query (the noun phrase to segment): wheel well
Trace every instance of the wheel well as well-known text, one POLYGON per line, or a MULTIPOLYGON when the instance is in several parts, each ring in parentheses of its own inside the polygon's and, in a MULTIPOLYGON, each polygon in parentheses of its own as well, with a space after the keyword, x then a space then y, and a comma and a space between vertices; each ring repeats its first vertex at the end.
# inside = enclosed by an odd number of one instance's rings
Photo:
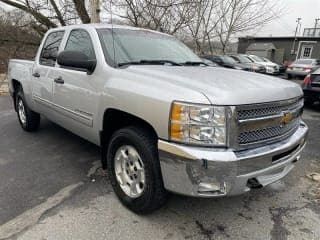
POLYGON ((100 134, 101 147, 102 153, 102 163, 104 168, 106 168, 106 150, 107 152, 106 146, 108 146, 110 139, 114 132, 122 128, 130 126, 139 126, 143 127, 149 131, 151 136, 157 141, 158 137, 156 132, 154 128, 149 123, 142 119, 138 117, 123 111, 115 109, 107 109, 104 114, 103 121, 103 129, 100 134))
POLYGON ((16 109, 16 94, 21 87, 22 89, 22 86, 20 82, 18 80, 12 79, 13 93, 12 97, 13 97, 14 105, 15 111, 16 109))

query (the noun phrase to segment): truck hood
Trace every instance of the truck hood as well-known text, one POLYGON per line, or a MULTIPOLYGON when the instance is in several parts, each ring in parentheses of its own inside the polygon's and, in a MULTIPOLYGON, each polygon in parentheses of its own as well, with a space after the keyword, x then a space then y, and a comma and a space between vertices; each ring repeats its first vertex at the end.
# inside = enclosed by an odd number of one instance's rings
MULTIPOLYGON (((179 89, 187 88, 204 94, 209 99, 212 104, 221 105, 237 105, 269 102, 289 99, 303 95, 302 90, 298 84, 277 78, 255 73, 237 70, 215 67, 194 67, 157 66, 135 66, 133 65, 126 68, 126 71, 139 75, 143 78, 149 78, 149 81, 160 81, 172 86, 173 83, 179 89)), ((167 89, 171 91, 173 89, 167 89)))

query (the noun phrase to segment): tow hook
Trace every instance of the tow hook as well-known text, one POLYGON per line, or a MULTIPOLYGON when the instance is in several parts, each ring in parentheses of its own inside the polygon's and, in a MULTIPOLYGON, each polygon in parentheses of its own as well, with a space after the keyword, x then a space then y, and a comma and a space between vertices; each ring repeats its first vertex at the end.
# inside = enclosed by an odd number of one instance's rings
POLYGON ((256 178, 253 178, 249 179, 247 183, 247 187, 249 187, 251 189, 256 189, 261 188, 263 187, 256 178))

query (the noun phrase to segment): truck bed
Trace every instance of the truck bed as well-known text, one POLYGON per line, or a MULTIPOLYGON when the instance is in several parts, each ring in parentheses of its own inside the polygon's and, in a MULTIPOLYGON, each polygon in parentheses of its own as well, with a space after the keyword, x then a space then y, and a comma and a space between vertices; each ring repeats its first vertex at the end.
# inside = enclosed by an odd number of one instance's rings
MULTIPOLYGON (((35 61, 28 60, 14 59, 10 59, 9 63, 8 72, 8 79, 15 79, 20 81, 21 82, 31 82, 32 66, 33 68, 34 62, 35 61)), ((13 89, 12 83, 13 82, 9 81, 9 90, 12 91, 13 89)), ((30 84, 26 84, 29 85, 30 87, 30 84)))

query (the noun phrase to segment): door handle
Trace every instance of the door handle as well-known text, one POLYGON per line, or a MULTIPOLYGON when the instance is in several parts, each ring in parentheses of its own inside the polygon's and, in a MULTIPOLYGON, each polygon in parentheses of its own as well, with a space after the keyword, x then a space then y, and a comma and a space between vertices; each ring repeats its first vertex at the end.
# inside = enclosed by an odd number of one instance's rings
POLYGON ((60 84, 64 84, 64 81, 60 75, 59 77, 55 78, 54 81, 56 83, 60 84))
POLYGON ((40 76, 41 75, 37 72, 36 72, 31 75, 34 77, 39 78, 40 76))

